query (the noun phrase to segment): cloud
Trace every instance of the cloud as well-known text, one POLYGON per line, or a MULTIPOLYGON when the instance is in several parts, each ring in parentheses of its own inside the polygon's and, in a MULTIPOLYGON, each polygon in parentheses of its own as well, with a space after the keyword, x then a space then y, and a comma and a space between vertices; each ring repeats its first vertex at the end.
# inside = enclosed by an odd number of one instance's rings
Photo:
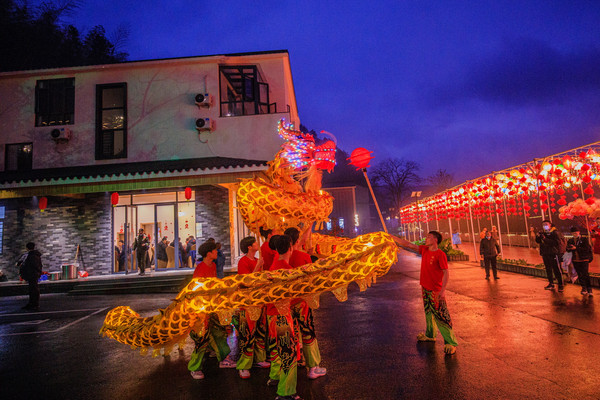
POLYGON ((545 106, 551 104, 558 104, 572 100, 574 95, 594 93, 600 97, 600 49, 595 47, 583 48, 569 52, 556 50, 544 42, 528 39, 506 40, 498 51, 491 56, 480 60, 467 67, 460 77, 447 80, 454 83, 439 85, 433 92, 433 106, 443 106, 472 99, 501 106, 545 106))

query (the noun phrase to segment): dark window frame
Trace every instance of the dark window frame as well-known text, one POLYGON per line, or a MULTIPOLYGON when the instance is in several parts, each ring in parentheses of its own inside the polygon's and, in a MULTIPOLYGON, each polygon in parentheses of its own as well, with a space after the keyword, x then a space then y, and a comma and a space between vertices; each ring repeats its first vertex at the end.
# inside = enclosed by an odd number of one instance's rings
POLYGON ((29 171, 33 169, 33 142, 24 142, 22 143, 9 143, 5 145, 5 171, 29 171), (17 158, 17 168, 9 168, 9 154, 10 148, 21 146, 21 147, 31 145, 31 150, 29 158, 29 162, 27 166, 23 168, 19 168, 19 162, 17 158))
POLYGON ((73 125, 75 118, 75 78, 61 78, 57 79, 48 79, 36 81, 35 94, 35 127, 69 125, 73 125))
POLYGON ((96 85, 96 116, 95 129, 96 133, 95 150, 95 160, 101 160, 127 158, 127 131, 128 127, 127 108, 127 82, 120 82, 122 83, 100 84, 96 85), (103 111, 119 110, 123 110, 123 129, 103 129, 102 125, 103 121, 102 117, 103 111), (103 107, 103 91, 107 89, 118 89, 123 88, 123 107, 103 107), (123 150, 118 154, 114 154, 114 137, 115 131, 123 131, 123 150), (112 143, 105 143, 105 139, 110 139, 110 132, 112 132, 112 143), (111 155, 104 151, 105 146, 109 146, 111 155))
POLYGON ((257 65, 219 65, 219 84, 220 116, 224 117, 266 114, 277 113, 276 103, 270 103, 269 83, 264 82, 257 65))

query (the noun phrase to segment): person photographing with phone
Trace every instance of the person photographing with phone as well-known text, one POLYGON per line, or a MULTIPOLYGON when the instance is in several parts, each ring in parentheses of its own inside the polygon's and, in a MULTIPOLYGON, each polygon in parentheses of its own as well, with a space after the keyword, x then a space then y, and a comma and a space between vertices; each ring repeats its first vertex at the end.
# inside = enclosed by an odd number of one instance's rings
POLYGON ((552 227, 552 223, 548 220, 544 220, 542 223, 542 231, 537 232, 535 240, 539 245, 540 251, 546 271, 549 284, 544 289, 553 291, 554 287, 553 273, 556 278, 558 285, 558 292, 563 292, 564 288, 563 279, 559 264, 558 256, 559 252, 559 239, 556 228, 552 227))

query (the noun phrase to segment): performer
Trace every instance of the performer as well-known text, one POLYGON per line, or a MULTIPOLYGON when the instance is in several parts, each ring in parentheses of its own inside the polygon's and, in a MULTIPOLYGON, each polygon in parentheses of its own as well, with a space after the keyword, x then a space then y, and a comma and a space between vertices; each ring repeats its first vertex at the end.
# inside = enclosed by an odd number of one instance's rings
MULTIPOLYGON (((297 299, 291 304, 291 310, 295 325, 299 328, 299 333, 302 343, 302 352, 308 371, 307 375, 309 379, 314 379, 326 375, 326 368, 320 367, 321 358, 318 343, 316 337, 312 310, 304 300, 297 299)), ((289 263, 294 269, 313 262, 309 254, 300 250, 302 243, 299 241, 300 237, 299 229, 291 227, 285 231, 285 235, 290 236, 292 240, 293 250, 289 263)), ((308 229, 304 235, 310 234, 310 229, 308 229)), ((302 241, 305 241, 306 236, 303 236, 302 241)))
MULTIPOLYGON (((266 362, 266 353, 264 344, 264 340, 257 342, 256 339, 257 326, 262 323, 264 332, 264 326, 266 322, 264 307, 258 320, 254 321, 249 317, 248 312, 245 308, 241 308, 239 312, 237 329, 239 336, 240 357, 237 362, 237 368, 239 375, 242 379, 246 379, 250 378, 250 369, 255 359, 259 367, 267 367, 271 364, 266 362)), ((240 249, 246 255, 238 261, 238 274, 247 274, 260 271, 262 270, 263 260, 255 258, 255 254, 259 251, 259 247, 258 243, 254 237, 249 236, 241 240, 240 245, 240 249)))
MULTIPOLYGON (((298 350, 294 330, 292 317, 290 311, 280 313, 275 305, 269 304, 267 307, 267 324, 270 337, 275 338, 274 350, 271 354, 271 365, 270 378, 267 384, 270 386, 277 384, 277 395, 276 400, 303 400, 296 394, 297 374, 297 364, 298 350)), ((282 269, 292 269, 289 261, 293 251, 292 244, 292 239, 286 235, 279 235, 271 238, 270 242, 272 250, 276 250, 279 255, 278 258, 271 267, 271 271, 282 269)))
POLYGON ((265 240, 260 249, 261 258, 263 259, 263 270, 269 270, 274 261, 278 256, 277 252, 273 250, 269 247, 269 242, 272 237, 281 234, 280 230, 274 229, 266 229, 260 226, 259 230, 261 235, 265 240))
POLYGON ((445 253, 437 247, 442 242, 442 235, 436 231, 431 231, 427 234, 425 245, 419 246, 398 237, 392 236, 399 245, 420 253, 422 257, 421 264, 420 283, 422 287, 422 293, 424 304, 426 320, 426 332, 420 333, 417 337, 418 341, 435 341, 435 328, 432 322, 435 322, 444 339, 445 345, 444 350, 446 354, 455 354, 457 343, 452 327, 451 319, 447 307, 445 297, 445 292, 449 276, 447 258, 445 253))
MULTIPOLYGON (((220 368, 231 368, 235 367, 235 363, 228 357, 230 350, 226 340, 227 336, 226 329, 220 324, 216 314, 211 314, 199 323, 201 325, 190 332, 190 337, 195 341, 195 347, 188 364, 191 375, 194 379, 204 379, 204 375, 202 371, 202 365, 207 346, 210 345, 216 353, 220 368), (195 332, 197 328, 200 332, 195 332)), ((199 248, 198 253, 203 257, 203 261, 197 265, 192 278, 207 277, 217 277, 215 260, 217 256, 217 248, 215 242, 205 242, 199 248)))

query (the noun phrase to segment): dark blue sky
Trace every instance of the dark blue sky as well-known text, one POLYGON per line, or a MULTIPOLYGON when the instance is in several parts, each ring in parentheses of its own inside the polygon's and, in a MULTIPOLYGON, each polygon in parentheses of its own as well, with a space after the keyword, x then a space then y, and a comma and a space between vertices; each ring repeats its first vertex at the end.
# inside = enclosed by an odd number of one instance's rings
POLYGON ((357 146, 374 150, 375 161, 388 157, 406 158, 421 163, 421 175, 426 176, 441 168, 454 174, 457 182, 600 140, 600 1, 528 1, 351 1, 233 1, 151 0, 142 2, 103 0, 83 0, 80 8, 66 21, 85 31, 99 24, 105 26, 109 39, 119 26, 127 27, 131 34, 124 48, 132 60, 285 49, 289 50, 301 122, 310 129, 326 130, 336 135, 339 146, 349 152, 357 146))

